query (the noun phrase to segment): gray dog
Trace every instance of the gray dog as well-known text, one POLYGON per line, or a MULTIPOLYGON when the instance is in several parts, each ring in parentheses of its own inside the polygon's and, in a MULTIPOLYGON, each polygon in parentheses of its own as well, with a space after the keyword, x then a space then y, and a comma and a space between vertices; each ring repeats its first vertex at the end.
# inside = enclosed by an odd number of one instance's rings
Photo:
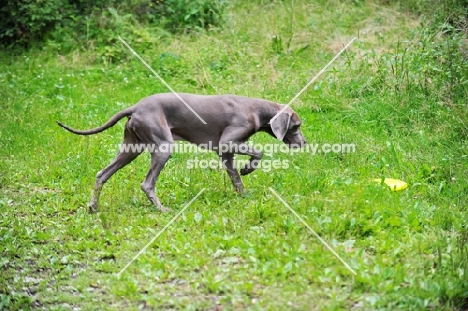
MULTIPOLYGON (((263 131, 282 141, 291 148, 298 148, 306 144, 305 138, 300 130, 301 121, 297 114, 289 107, 265 100, 232 95, 221 95, 205 96, 189 94, 179 94, 167 93, 154 95, 143 99, 135 105, 115 114, 102 126, 88 130, 75 130, 57 121, 60 126, 75 134, 84 135, 92 135, 103 131, 113 126, 124 117, 128 118, 125 127, 123 145, 127 146, 140 144, 158 146, 165 145, 172 146, 175 140, 181 140, 188 141, 197 145, 210 146, 213 151, 217 151, 236 191, 243 194, 244 190, 241 178, 234 164, 234 154, 250 155, 249 162, 241 168, 240 174, 245 175, 254 171, 263 155, 260 151, 245 143, 256 132, 263 131), (199 117, 206 121, 206 125, 185 106, 184 102, 188 104, 199 117), (280 110, 284 111, 274 118, 280 110)), ((155 193, 155 185, 160 172, 171 155, 172 148, 155 148, 151 154, 151 166, 141 187, 152 204, 160 211, 170 211, 161 204, 155 193)), ((121 150, 114 160, 106 167, 97 174, 93 193, 89 206, 90 210, 95 213, 98 209, 99 196, 103 185, 114 173, 135 159, 144 150, 121 150)))

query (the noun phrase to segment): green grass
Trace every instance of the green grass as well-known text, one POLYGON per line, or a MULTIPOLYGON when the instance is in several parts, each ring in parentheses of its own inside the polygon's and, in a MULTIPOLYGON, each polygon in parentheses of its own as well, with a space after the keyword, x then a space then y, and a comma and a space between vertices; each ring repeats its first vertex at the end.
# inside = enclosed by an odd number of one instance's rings
MULTIPOLYGON (((158 179, 157 194, 175 212, 162 214, 150 205, 140 187, 150 163, 146 153, 112 177, 103 189, 100 213, 90 215, 86 209, 96 173, 113 159, 121 142, 124 121, 100 135, 81 137, 70 134, 54 124, 56 119, 78 129, 98 126, 116 112, 148 95, 168 90, 120 43, 112 48, 124 50, 122 59, 96 61, 94 52, 79 50, 62 55, 51 46, 17 55, 1 52, 0 77, 3 118, 0 127, 0 268, 0 306, 7 308, 81 309, 286 310, 324 309, 453 310, 466 308, 468 292, 467 223, 468 188, 467 111, 466 64, 460 58, 464 38, 441 34, 443 29, 431 31, 415 17, 373 3, 316 1, 252 2, 233 3, 229 9, 226 28, 188 35, 166 36, 149 44, 135 40, 134 48, 176 91, 203 94, 234 93, 286 103, 320 70, 351 37, 360 34, 356 42, 331 68, 292 105, 303 120, 302 130, 310 143, 356 143, 356 152, 343 154, 275 154, 265 159, 289 160, 290 168, 266 172, 259 170, 243 178, 247 193, 243 198, 235 194, 225 171, 186 168, 189 159, 217 159, 215 154, 174 154, 158 179), (268 189, 273 187, 300 216, 358 272, 355 278, 268 189), (206 191, 117 279, 116 274, 204 187, 206 191), (400 179, 409 183, 409 189, 396 193, 370 181, 381 176, 400 179)), ((252 141, 271 144, 275 139, 258 133, 252 141)))

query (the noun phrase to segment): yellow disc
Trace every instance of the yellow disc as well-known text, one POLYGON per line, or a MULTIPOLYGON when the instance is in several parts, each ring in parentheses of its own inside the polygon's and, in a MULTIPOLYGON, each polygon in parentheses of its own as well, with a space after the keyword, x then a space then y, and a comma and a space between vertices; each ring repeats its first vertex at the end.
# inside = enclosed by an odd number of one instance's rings
MULTIPOLYGON (((385 178, 384 181, 384 183, 390 187, 392 191, 398 191, 406 189, 408 186, 409 185, 405 182, 400 180, 389 178, 385 178)), ((381 183, 382 179, 374 179, 373 181, 380 183, 381 183)))

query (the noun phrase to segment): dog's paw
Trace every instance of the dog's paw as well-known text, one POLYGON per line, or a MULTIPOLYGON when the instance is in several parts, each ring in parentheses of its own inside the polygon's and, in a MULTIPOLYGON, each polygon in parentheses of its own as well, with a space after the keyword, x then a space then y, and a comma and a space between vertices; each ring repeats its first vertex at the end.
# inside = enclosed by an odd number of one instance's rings
POLYGON ((243 197, 245 193, 244 191, 244 187, 241 181, 240 183, 236 183, 234 184, 235 192, 243 197))
POLYGON ((240 170, 240 174, 243 175, 243 176, 251 173, 257 169, 259 165, 260 161, 258 160, 253 160, 243 166, 240 170))
POLYGON ((249 165, 246 165, 244 166, 240 169, 240 173, 242 176, 252 173, 256 168, 255 166, 254 168, 249 165))
POLYGON ((91 213, 96 213, 98 212, 98 208, 97 204, 89 203, 88 206, 88 212, 91 213))

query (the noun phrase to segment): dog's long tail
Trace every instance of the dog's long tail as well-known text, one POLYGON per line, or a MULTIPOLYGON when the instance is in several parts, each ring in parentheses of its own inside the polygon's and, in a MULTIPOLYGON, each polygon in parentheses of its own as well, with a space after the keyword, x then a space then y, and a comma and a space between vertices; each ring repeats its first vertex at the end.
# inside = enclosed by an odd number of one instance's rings
POLYGON ((106 123, 99 127, 87 130, 77 130, 70 127, 58 121, 55 121, 59 124, 58 125, 75 134, 82 135, 90 135, 94 134, 99 133, 115 125, 119 120, 123 118, 131 115, 134 111, 133 107, 130 107, 126 109, 119 112, 110 118, 106 123))

